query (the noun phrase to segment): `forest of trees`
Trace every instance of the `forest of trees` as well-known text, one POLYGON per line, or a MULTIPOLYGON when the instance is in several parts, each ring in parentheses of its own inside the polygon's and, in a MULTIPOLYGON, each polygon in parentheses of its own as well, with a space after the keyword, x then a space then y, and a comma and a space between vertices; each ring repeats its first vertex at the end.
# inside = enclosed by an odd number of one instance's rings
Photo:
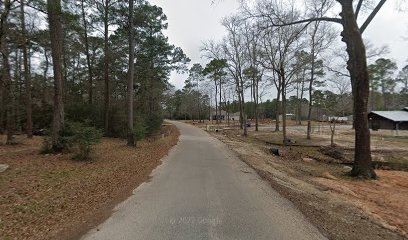
POLYGON ((163 119, 162 108, 165 93, 171 86, 168 81, 171 71, 184 71, 189 60, 181 49, 170 44, 163 32, 167 27, 167 19, 161 8, 150 4, 146 1, 98 0, 63 1, 59 0, 6 0, 0 2, 1 19, 0 26, 1 73, 0 82, 0 133, 7 133, 7 142, 12 143, 13 135, 25 133, 30 139, 33 134, 42 134, 46 130, 51 138, 51 148, 56 152, 64 149, 60 139, 64 133, 64 126, 68 123, 79 123, 102 130, 105 136, 128 138, 128 144, 133 146, 139 137, 156 131, 161 125, 163 119))
POLYGON ((200 50, 209 62, 205 66, 196 63, 191 67, 183 89, 177 91, 168 82, 171 71, 186 71, 189 60, 180 48, 170 44, 163 32, 167 27, 166 17, 162 9, 145 1, 101 0, 2 0, 0 4, 0 50, 1 54, 0 99, 0 133, 7 133, 7 143, 13 143, 13 134, 24 133, 29 137, 48 131, 52 151, 61 151, 64 147, 61 139, 68 123, 79 123, 102 130, 105 136, 128 138, 128 145, 135 145, 135 141, 159 128, 164 116, 179 119, 209 119, 214 112, 239 112, 240 126, 246 136, 246 119, 253 119, 257 131, 259 118, 283 116, 282 122, 276 121, 275 130, 282 132, 284 144, 288 141, 286 129, 286 113, 293 113, 298 116, 297 122, 306 121, 306 138, 311 139, 311 122, 323 114, 338 115, 353 115, 355 132, 355 163, 351 175, 366 178, 376 178, 371 163, 370 135, 367 115, 370 110, 387 110, 398 109, 408 104, 408 66, 399 68, 393 60, 384 58, 387 48, 376 48, 367 40, 362 41, 364 32, 386 1, 350 0, 306 0, 304 6, 296 1, 272 0, 241 1, 240 11, 222 21, 226 34, 221 41, 206 41, 200 50), (272 88, 277 98, 267 100, 272 88), (339 45, 340 39, 346 44, 339 45), (332 13, 340 10, 340 15, 332 13))
POLYGON ((383 57, 388 51, 387 46, 375 47, 366 38, 363 42, 363 33, 386 1, 327 0, 305 1, 303 5, 297 1, 275 0, 258 0, 256 1, 241 1, 241 8, 236 14, 227 17, 221 22, 227 33, 221 41, 208 41, 204 43, 201 50, 208 63, 205 67, 195 63, 183 88, 170 96, 166 110, 167 116, 180 119, 209 119, 212 111, 240 112, 240 126, 247 135, 245 120, 250 118, 255 120, 255 130, 258 130, 258 118, 268 117, 276 119, 282 114, 282 122, 276 121, 275 130, 282 132, 284 144, 287 140, 286 123, 286 112, 295 114, 299 123, 303 120, 307 121, 306 127, 307 131, 306 138, 311 139, 311 120, 321 120, 322 115, 337 116, 346 116, 353 115, 355 132, 355 162, 351 175, 364 178, 376 178, 371 165, 370 134, 368 127, 368 112, 372 110, 399 110, 408 104, 407 85, 408 65, 399 70, 396 63, 383 57), (274 100, 266 100, 271 93, 277 94, 274 100), (227 63, 218 65, 218 70, 213 66, 215 61, 227 63), (332 14, 336 8, 340 15, 332 14), (340 38, 346 45, 340 44, 340 38))

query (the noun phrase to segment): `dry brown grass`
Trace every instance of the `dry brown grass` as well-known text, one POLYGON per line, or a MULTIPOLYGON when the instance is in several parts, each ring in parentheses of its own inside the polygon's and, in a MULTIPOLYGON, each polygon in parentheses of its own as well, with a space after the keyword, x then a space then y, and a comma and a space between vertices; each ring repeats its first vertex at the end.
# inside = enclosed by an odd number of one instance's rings
MULTIPOLYGON (((344 167, 343 162, 325 155, 319 151, 321 145, 326 147, 329 143, 327 134, 322 133, 313 135, 312 141, 305 139, 304 133, 295 128, 290 132, 291 138, 296 140, 296 146, 282 146, 282 132, 274 132, 270 129, 257 132, 250 130, 248 137, 242 137, 242 130, 225 130, 212 134, 227 144, 246 162, 255 169, 265 178, 270 181, 273 187, 290 200, 330 239, 406 239, 408 231, 408 207, 407 203, 408 195, 408 172, 376 170, 380 179, 365 181, 348 178, 349 167, 344 167), (267 151, 272 147, 280 149, 281 156, 274 156, 267 151)), ((392 137, 392 133, 385 131, 375 133, 372 142, 374 149, 373 155, 378 159, 388 161, 391 157, 403 161, 407 161, 408 149, 404 139, 392 137)), ((351 128, 340 129, 337 137, 342 147, 347 148, 346 157, 352 160, 353 144, 353 134, 351 128)))

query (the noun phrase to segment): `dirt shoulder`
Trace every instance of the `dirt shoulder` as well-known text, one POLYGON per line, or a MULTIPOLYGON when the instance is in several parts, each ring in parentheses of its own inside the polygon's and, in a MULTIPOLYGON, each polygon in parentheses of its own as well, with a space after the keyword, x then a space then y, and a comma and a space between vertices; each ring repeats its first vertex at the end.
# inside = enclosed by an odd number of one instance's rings
POLYGON ((160 165, 161 160, 178 141, 179 132, 175 126, 170 125, 162 127, 162 133, 153 138, 147 139, 139 143, 137 148, 127 147, 125 140, 105 138, 95 148, 94 161, 82 162, 72 160, 70 154, 58 155, 40 155, 39 150, 42 140, 39 136, 30 141, 21 136, 18 140, 23 143, 15 146, 0 146, 0 164, 7 164, 11 167, 0 175, 0 239, 76 239, 82 234, 109 216, 114 206, 132 194, 132 190, 142 183, 148 180, 153 169, 160 165))
POLYGON ((229 130, 211 133, 225 143, 238 154, 240 158, 253 168, 264 178, 282 195, 294 203, 301 212, 326 236, 331 239, 407 239, 408 225, 408 208, 407 204, 408 194, 408 172, 378 170, 379 180, 371 181, 356 180, 348 178, 346 174, 350 169, 346 166, 334 163, 328 158, 317 152, 314 148, 288 147, 279 146, 281 156, 275 156, 270 153, 271 147, 277 147, 255 138, 241 136, 239 130, 229 130))

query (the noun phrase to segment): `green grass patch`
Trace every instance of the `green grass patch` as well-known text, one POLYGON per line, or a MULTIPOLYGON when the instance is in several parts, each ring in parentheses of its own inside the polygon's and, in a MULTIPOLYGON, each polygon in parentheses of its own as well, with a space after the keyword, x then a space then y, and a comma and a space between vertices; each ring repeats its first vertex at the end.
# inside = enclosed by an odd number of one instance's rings
POLYGON ((74 175, 74 171, 72 170, 63 170, 61 171, 51 171, 44 174, 44 178, 55 181, 59 181, 64 180, 73 176, 74 175))
POLYGON ((301 152, 306 154, 310 156, 319 155, 320 155, 319 149, 320 149, 319 147, 315 147, 301 146, 303 147, 299 147, 299 149, 301 152))
POLYGON ((25 203, 14 206, 13 211, 15 213, 26 213, 31 214, 40 215, 44 214, 49 213, 49 208, 40 204, 33 202, 28 202, 30 203, 25 203))
POLYGON ((408 166, 408 159, 405 158, 401 156, 389 155, 390 156, 386 156, 385 155, 384 160, 388 162, 397 164, 406 165, 408 166))

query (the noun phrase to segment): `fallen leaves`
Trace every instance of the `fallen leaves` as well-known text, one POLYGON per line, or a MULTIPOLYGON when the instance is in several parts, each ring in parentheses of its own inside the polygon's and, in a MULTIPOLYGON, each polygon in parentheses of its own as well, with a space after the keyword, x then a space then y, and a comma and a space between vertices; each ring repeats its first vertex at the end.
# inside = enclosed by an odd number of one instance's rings
POLYGON ((0 163, 10 165, 8 170, 0 174, 0 236, 10 239, 68 239, 79 235, 109 215, 112 208, 131 194, 133 189, 148 179, 151 171, 162 162, 160 161, 177 142, 179 134, 178 130, 173 126, 166 125, 159 134, 155 138, 139 142, 136 148, 126 146, 126 141, 121 139, 103 139, 101 143, 95 146, 94 161, 82 162, 71 160, 72 155, 42 155, 38 153, 42 141, 40 137, 36 137, 32 140, 22 139, 25 137, 19 136, 22 144, 14 146, 0 146, 0 163))

